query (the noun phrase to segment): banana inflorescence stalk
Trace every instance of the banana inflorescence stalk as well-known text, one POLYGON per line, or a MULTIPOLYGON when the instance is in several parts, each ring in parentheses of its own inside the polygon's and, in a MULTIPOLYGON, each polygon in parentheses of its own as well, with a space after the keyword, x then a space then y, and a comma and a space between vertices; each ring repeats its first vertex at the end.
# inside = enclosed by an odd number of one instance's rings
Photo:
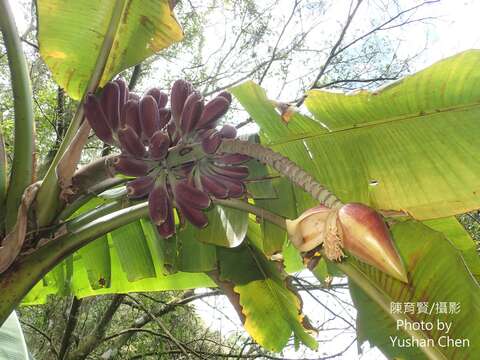
POLYGON ((181 224, 186 220, 199 228, 207 227, 208 219, 205 210, 209 209, 214 201, 245 198, 246 188, 244 182, 249 175, 249 169, 244 164, 252 158, 256 159, 287 177, 292 183, 303 189, 319 202, 319 206, 308 210, 295 220, 286 220, 286 228, 293 245, 303 253, 322 248, 327 259, 339 261, 345 256, 344 249, 361 260, 374 266, 402 281, 408 281, 401 259, 395 249, 387 227, 379 214, 374 210, 362 204, 342 204, 338 198, 301 168, 286 157, 258 144, 236 139, 237 133, 235 127, 226 125, 217 130, 218 121, 227 111, 232 100, 230 93, 222 92, 208 102, 187 81, 179 80, 173 84, 170 96, 170 108, 166 108, 169 98, 167 94, 156 88, 151 89, 141 97, 131 93, 123 80, 116 80, 107 84, 99 97, 88 94, 85 105, 86 117, 100 139, 121 149, 121 154, 110 159, 106 162, 111 174, 120 173, 134 178, 126 183, 127 195, 132 199, 148 198, 149 215, 161 236, 167 238, 176 233, 175 208, 181 224))

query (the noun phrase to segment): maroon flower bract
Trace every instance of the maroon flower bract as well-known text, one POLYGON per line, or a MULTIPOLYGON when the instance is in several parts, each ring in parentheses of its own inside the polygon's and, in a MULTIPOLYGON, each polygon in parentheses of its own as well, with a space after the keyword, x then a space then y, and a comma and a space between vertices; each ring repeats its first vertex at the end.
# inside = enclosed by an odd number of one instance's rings
POLYGON ((242 165, 251 158, 238 154, 218 154, 217 151, 224 138, 236 138, 236 128, 227 124, 217 131, 218 121, 227 111, 233 98, 228 92, 222 92, 206 103, 201 94, 193 89, 191 84, 183 80, 177 80, 172 87, 170 99, 170 108, 166 107, 168 103, 168 95, 157 88, 151 89, 142 97, 129 92, 125 82, 119 79, 107 84, 99 96, 88 94, 84 107, 86 117, 96 134, 102 141, 120 148, 122 154, 115 157, 112 163, 115 171, 136 178, 127 182, 127 193, 130 198, 137 199, 148 196, 150 218, 162 236, 167 238, 176 233, 175 218, 173 208, 176 208, 181 223, 186 219, 194 225, 200 228, 208 226, 208 219, 204 211, 210 207, 212 198, 226 199, 243 197, 245 193, 244 181, 248 176, 248 168, 242 165), (195 145, 200 151, 200 155, 172 165, 167 159, 174 150, 179 153, 191 151, 195 145))

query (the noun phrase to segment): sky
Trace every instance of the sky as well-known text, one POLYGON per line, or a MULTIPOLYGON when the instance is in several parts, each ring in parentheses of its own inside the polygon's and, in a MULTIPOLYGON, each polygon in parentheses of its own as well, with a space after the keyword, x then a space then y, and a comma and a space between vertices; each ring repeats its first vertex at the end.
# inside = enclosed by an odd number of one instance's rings
MULTIPOLYGON (((408 27, 408 31, 400 30, 398 34, 404 41, 402 50, 406 53, 413 49, 421 48, 428 40, 428 48, 413 64, 412 71, 417 71, 441 59, 465 50, 475 48, 480 48, 480 31, 478 31, 478 17, 480 13, 480 0, 442 0, 437 4, 423 9, 418 15, 436 17, 429 26, 412 25, 408 27)), ((328 323, 331 330, 324 332, 319 336, 320 344, 319 353, 308 352, 304 355, 289 351, 284 354, 289 358, 302 358, 306 356, 313 359, 324 353, 331 354, 339 351, 350 344, 355 336, 353 329, 342 330, 345 325, 345 321, 338 319, 330 321, 330 314, 323 306, 341 314, 350 323, 355 323, 355 311, 344 303, 349 301, 348 292, 339 290, 337 299, 323 292, 317 292, 318 300, 324 305, 320 304, 307 295, 303 296, 305 312, 316 324, 328 323)), ((223 298, 215 297, 196 302, 195 306, 206 325, 227 335, 234 333, 239 329, 240 323, 231 305, 223 298)), ((370 349, 365 345, 363 349, 363 355, 358 355, 355 343, 344 354, 336 359, 358 359, 369 360, 384 359, 383 355, 376 349, 370 349)), ((27 27, 24 10, 16 0, 10 0, 20 32, 24 31, 27 27)), ((336 0, 332 8, 332 22, 339 21, 334 14, 339 14, 339 18, 343 19, 348 0, 336 0)), ((291 6, 291 0, 282 0, 280 5, 286 8, 291 6)), ((367 12, 371 10, 368 6, 369 0, 367 6, 363 11, 367 12)), ((400 3, 408 0, 399 0, 400 3)))

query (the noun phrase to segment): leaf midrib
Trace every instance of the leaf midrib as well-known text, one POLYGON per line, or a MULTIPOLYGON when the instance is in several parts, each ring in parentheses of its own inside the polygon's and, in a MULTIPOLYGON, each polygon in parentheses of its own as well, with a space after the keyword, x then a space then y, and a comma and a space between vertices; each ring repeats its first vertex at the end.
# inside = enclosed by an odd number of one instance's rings
POLYGON ((414 120, 436 114, 451 112, 457 112, 468 111, 480 106, 480 102, 473 102, 475 103, 464 104, 457 106, 448 107, 441 109, 437 109, 419 112, 414 114, 410 114, 367 122, 348 126, 339 127, 334 130, 323 132, 311 132, 292 137, 287 137, 278 141, 266 143, 267 146, 279 146, 288 144, 297 141, 320 137, 333 135, 333 134, 370 128, 377 126, 382 126, 389 123, 403 121, 414 120))

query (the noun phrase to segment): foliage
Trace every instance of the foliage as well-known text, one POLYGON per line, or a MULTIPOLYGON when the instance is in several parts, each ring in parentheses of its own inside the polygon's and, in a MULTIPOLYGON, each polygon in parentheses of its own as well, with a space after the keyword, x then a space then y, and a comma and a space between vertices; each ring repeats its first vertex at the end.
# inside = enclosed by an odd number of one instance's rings
MULTIPOLYGON (((373 85, 397 77, 408 69, 409 59, 389 61, 390 54, 396 59, 390 39, 379 36, 385 30, 421 20, 409 17, 420 5, 397 11, 397 15, 377 20, 365 34, 351 29, 357 13, 362 11, 361 0, 352 2, 339 36, 326 50, 313 49, 309 36, 316 33, 318 24, 310 22, 323 12, 323 1, 295 1, 288 10, 274 2, 233 1, 179 2, 179 21, 185 24, 185 41, 147 59, 151 55, 181 38, 181 31, 170 7, 176 2, 153 0, 134 4, 127 1, 90 3, 37 0, 38 38, 41 56, 59 87, 53 83, 38 56, 31 29, 22 38, 5 26, 4 33, 32 44, 32 74, 39 154, 45 163, 36 174, 42 180, 36 206, 19 221, 28 228, 20 255, 12 267, 0 276, 0 319, 4 319, 23 297, 24 304, 44 303, 52 293, 65 297, 50 299, 43 309, 52 314, 57 302, 70 311, 78 301, 90 304, 91 310, 106 309, 105 321, 110 322, 118 309, 115 327, 126 319, 132 321, 144 310, 138 300, 123 293, 175 290, 218 286, 232 303, 250 336, 261 346, 279 353, 291 338, 314 349, 317 344, 297 290, 291 274, 307 265, 329 287, 328 275, 347 275, 358 314, 358 342, 369 341, 389 356, 425 356, 431 358, 463 358, 478 344, 479 325, 464 325, 476 317, 480 266, 476 245, 453 216, 479 208, 475 174, 478 130, 476 126, 480 53, 472 50, 445 60, 379 90, 337 93, 321 89, 328 87, 356 88, 359 84, 373 85), (229 87, 236 99, 226 121, 248 112, 248 119, 236 127, 255 122, 260 137, 244 141, 222 138, 214 151, 247 155, 258 159, 247 162, 246 196, 236 200, 209 195, 208 227, 201 230, 181 221, 182 208, 171 220, 174 231, 162 237, 148 218, 147 204, 126 196, 125 177, 112 177, 108 144, 88 138, 88 122, 83 122, 82 98, 87 91, 102 97, 109 92, 106 83, 120 72, 133 76, 129 87, 134 87, 138 73, 147 84, 146 74, 157 66, 165 74, 161 82, 163 89, 180 73, 194 83, 206 97, 229 87), (338 206, 335 194, 344 202, 362 201, 385 215, 408 271, 407 285, 351 257, 342 262, 327 262, 320 247, 308 253, 299 253, 287 239, 284 222, 321 203, 338 206), (426 300, 430 302, 460 301, 464 311, 454 317, 439 318, 452 321, 452 333, 476 344, 470 349, 422 349, 423 353, 392 349, 384 335, 394 333, 395 319, 421 319, 391 313, 389 303, 426 300), (230 13, 233 21, 226 28, 223 45, 210 55, 208 22, 220 13, 230 13), (274 98, 289 96, 290 102, 276 101, 261 86, 274 90, 273 84, 280 79, 284 83, 274 98), (100 294, 115 294, 108 303, 77 299, 100 294), (307 73, 296 80, 293 69, 304 66, 307 73), (273 30, 270 23, 278 21, 284 26, 273 30), (301 32, 288 31, 300 23, 301 32), (78 26, 70 26, 73 12, 78 26), (175 59, 189 58, 187 66, 175 59), (64 300, 67 295, 75 295, 77 300, 64 300), (87 164, 75 172, 76 163, 87 164), (127 302, 133 313, 123 310, 127 302), (453 292, 456 298, 443 299, 453 292)), ((109 339, 102 321, 89 320, 88 313, 80 315, 87 325, 70 355, 81 359, 94 351, 105 354, 108 350, 97 342, 109 339)), ((22 104, 8 96, 0 100, 3 130, 9 155, 7 166, 11 169, 13 132, 18 130, 19 120, 14 118, 11 108, 22 104)), ((168 345, 163 351, 182 354, 209 351, 202 347, 188 349, 188 339, 155 321, 168 345)), ((44 314, 42 327, 56 335, 51 351, 64 351, 61 326, 51 330, 44 314)), ((438 341, 440 334, 415 331, 406 335, 438 341)), ((476 229, 476 212, 460 219, 470 229, 476 229)), ((181 146, 173 145, 167 155, 182 160, 181 146)), ((138 344, 146 353, 156 346, 156 341, 138 344)), ((113 143, 100 135, 88 110, 86 116, 101 140, 113 143)), ((18 49, 8 49, 8 58, 24 56, 18 49)), ((177 128, 183 115, 176 110, 177 128)), ((0 54, 1 74, 6 65, 0 54)), ((35 171, 25 162, 22 170, 35 171)), ((2 238, 9 231, 1 225, 2 238)), ((21 139, 29 145, 28 133, 21 139)))

